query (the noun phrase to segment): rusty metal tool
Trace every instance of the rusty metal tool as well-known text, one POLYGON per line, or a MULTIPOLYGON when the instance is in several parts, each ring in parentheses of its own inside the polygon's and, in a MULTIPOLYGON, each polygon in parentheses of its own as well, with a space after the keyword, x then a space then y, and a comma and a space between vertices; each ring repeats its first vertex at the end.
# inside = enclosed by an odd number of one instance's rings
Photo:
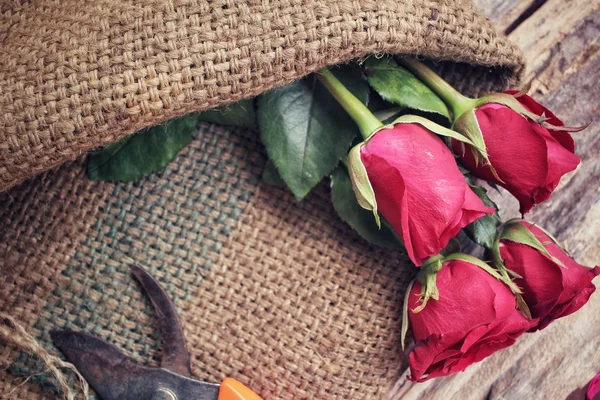
POLYGON ((158 318, 162 335, 162 358, 160 367, 149 367, 141 365, 107 342, 88 334, 69 330, 51 332, 52 340, 84 377, 103 400, 259 400, 263 400, 246 386, 231 378, 226 378, 219 384, 204 382, 194 379, 191 374, 190 359, 182 329, 174 305, 160 284, 146 271, 138 266, 134 266, 131 271, 132 276, 139 282, 151 301, 158 318))

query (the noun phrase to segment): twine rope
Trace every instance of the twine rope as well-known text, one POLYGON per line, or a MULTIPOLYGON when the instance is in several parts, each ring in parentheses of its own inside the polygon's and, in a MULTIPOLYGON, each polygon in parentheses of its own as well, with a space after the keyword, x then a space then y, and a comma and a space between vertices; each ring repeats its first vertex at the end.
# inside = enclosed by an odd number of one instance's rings
MULTIPOLYGON (((27 332, 24 327, 17 322, 12 316, 4 312, 0 312, 0 341, 14 346, 30 354, 34 354, 42 360, 48 369, 57 380, 65 396, 69 400, 75 400, 75 395, 68 384, 65 376, 60 369, 67 369, 72 371, 78 378, 83 398, 87 400, 89 397, 89 388, 86 381, 72 364, 64 361, 59 358, 48 353, 48 351, 37 342, 32 335, 27 332)), ((21 385, 25 384, 31 377, 30 375, 21 385)))

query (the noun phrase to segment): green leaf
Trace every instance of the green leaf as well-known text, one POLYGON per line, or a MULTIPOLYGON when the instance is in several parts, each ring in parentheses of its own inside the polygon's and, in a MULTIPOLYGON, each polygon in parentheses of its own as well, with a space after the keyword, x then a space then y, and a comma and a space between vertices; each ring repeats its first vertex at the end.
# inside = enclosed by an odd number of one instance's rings
POLYGON ((104 148, 90 155, 87 170, 89 178, 94 180, 115 181, 135 181, 154 172, 161 170, 176 156, 178 152, 190 142, 197 123, 197 115, 188 115, 138 132, 104 148))
POLYGON ((215 124, 235 126, 251 129, 258 129, 254 99, 246 99, 235 103, 205 111, 199 114, 198 117, 200 121, 210 122, 215 124))
MULTIPOLYGON (((358 131, 356 125, 344 110, 317 79, 313 74, 286 86, 269 91, 258 98, 257 105, 258 122, 262 140, 269 156, 277 168, 281 176, 298 200, 302 199, 319 181, 334 169, 341 157, 345 156, 358 131)), ((337 68, 332 68, 331 72, 356 96, 364 103, 368 102, 369 90, 360 67, 354 63, 337 68)))
MULTIPOLYGON (((368 106, 371 97, 370 94, 370 89, 362 69, 361 66, 352 62, 350 63, 330 67, 330 71, 338 78, 345 87, 364 104, 368 106)), ((323 86, 321 90, 325 91, 326 90, 323 86)), ((330 97, 331 95, 327 92, 330 97)))
POLYGON ((382 247, 390 249, 402 249, 403 247, 394 232, 385 224, 379 229, 371 212, 361 207, 357 202, 348 173, 344 167, 340 166, 333 171, 331 178, 331 197, 334 208, 340 217, 362 237, 369 242, 382 247))
POLYGON ((271 186, 282 187, 280 188, 286 187, 285 183, 281 177, 275 166, 271 160, 268 160, 265 165, 262 175, 262 179, 268 184, 273 185, 271 186))
POLYGON ((364 69, 370 86, 387 102, 418 110, 439 114, 449 119, 450 114, 446 105, 426 84, 421 81, 411 72, 403 67, 399 66, 392 57, 385 57, 381 58, 371 57, 364 62, 364 69))
POLYGON ((374 114, 379 111, 387 109, 396 106, 393 104, 391 104, 383 100, 379 94, 375 90, 370 90, 369 95, 368 103, 368 107, 374 114))
POLYGON ((497 212, 497 205, 488 197, 486 189, 475 184, 471 179, 467 177, 467 181, 470 187, 474 192, 483 202, 487 207, 494 207, 496 211, 492 214, 484 216, 476 220, 464 228, 464 231, 471 240, 480 245, 488 249, 492 250, 496 239, 501 221, 497 212))
POLYGON ((377 119, 378 119, 385 125, 391 124, 397 119, 402 116, 403 113, 406 109, 403 107, 398 106, 394 106, 389 108, 377 111, 373 113, 377 119))

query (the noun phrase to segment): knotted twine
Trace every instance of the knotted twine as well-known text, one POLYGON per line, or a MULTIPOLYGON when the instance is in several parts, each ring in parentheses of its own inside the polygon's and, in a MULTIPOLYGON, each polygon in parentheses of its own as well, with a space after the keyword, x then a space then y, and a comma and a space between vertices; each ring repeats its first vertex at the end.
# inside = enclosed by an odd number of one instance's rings
MULTIPOLYGON (((89 399, 89 389, 87 383, 77 370, 74 365, 48 353, 48 351, 37 342, 12 316, 5 312, 0 312, 0 343, 10 344, 20 350, 36 356, 43 361, 46 367, 56 379, 65 396, 69 400, 75 400, 75 395, 68 384, 66 378, 60 369, 67 369, 76 375, 79 380, 81 391, 84 399, 89 399)), ((21 384, 25 384, 29 378, 28 378, 21 384)))
MULTIPOLYGON (((196 377, 217 382, 225 376, 234 376, 268 398, 294 399, 381 398, 402 367, 399 341, 401 300, 413 268, 401 255, 370 247, 335 216, 324 185, 299 204, 287 192, 259 183, 266 158, 256 133, 205 125, 200 127, 193 142, 164 170, 137 183, 117 184, 87 180, 83 159, 44 174, 0 196, 0 310, 15 317, 46 349, 51 346, 47 331, 68 328, 91 332, 119 347, 139 361, 147 360, 158 345, 148 308, 140 312, 144 300, 129 278, 129 266, 138 262, 159 278, 180 309, 196 377)), ((0 191, 141 129, 174 117, 251 97, 301 77, 324 66, 380 53, 413 54, 440 61, 437 66, 456 87, 474 92, 503 89, 514 84, 523 68, 519 48, 495 31, 469 0, 353 1, 349 0, 24 0, 0 2, 0 191)), ((31 397, 23 387, 20 396, 31 397)))

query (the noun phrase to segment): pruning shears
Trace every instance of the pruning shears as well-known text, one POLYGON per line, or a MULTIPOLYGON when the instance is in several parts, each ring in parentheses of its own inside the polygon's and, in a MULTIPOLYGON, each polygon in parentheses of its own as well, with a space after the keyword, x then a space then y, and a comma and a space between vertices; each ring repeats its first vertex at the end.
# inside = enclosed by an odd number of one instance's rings
POLYGON ((259 396, 243 384, 232 378, 226 378, 219 384, 200 381, 193 378, 191 372, 190 358, 181 326, 173 303, 159 283, 146 271, 138 266, 134 266, 131 271, 132 276, 137 280, 151 301, 158 318, 162 336, 162 358, 160 367, 149 367, 141 365, 107 342, 88 334, 69 330, 51 332, 52 340, 89 383, 99 396, 104 400, 255 400, 262 400, 259 396))

